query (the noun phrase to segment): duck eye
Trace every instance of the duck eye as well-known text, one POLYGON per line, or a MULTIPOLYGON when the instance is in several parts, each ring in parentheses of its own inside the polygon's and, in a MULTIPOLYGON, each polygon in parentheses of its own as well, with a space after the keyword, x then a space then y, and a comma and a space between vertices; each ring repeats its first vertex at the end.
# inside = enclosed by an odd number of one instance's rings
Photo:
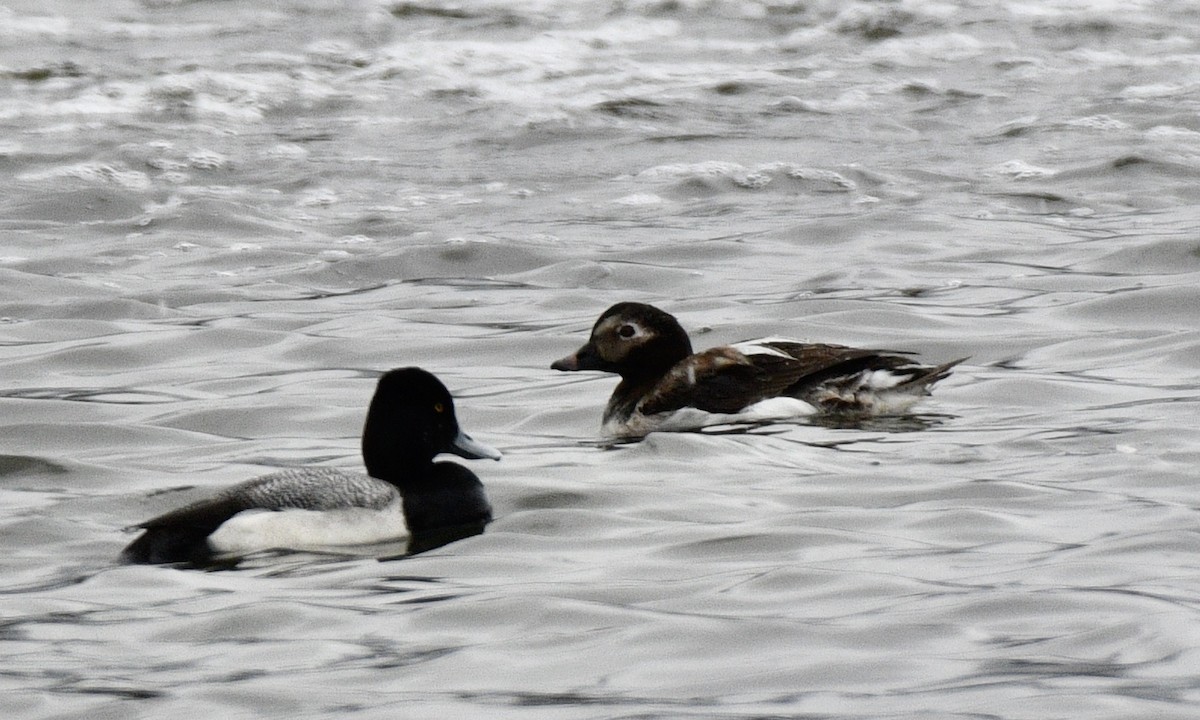
POLYGON ((625 338, 629 338, 633 337, 636 333, 636 329, 633 325, 625 324, 618 329, 618 333, 620 337, 625 338))
POLYGON ((438 402, 433 405, 434 411, 439 414, 444 412, 444 406, 442 402, 438 402))

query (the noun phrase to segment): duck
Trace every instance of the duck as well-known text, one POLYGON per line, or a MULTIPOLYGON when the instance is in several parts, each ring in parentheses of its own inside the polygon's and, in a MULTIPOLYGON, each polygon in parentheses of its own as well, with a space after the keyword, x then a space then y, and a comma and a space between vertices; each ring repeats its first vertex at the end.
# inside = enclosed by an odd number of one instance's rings
POLYGON ((197 566, 225 563, 266 550, 306 550, 407 540, 409 552, 436 546, 434 539, 444 535, 448 540, 479 533, 492 518, 492 510, 481 482, 475 474, 458 463, 433 460, 440 453, 451 453, 467 459, 501 459, 500 451, 469 436, 458 426, 453 399, 444 384, 433 374, 415 366, 386 371, 379 379, 366 416, 360 444, 366 473, 317 466, 285 469, 232 485, 214 495, 126 528, 143 533, 122 550, 120 560, 127 564, 189 563, 197 566))
POLYGON ((688 335, 675 317, 653 305, 621 301, 605 310, 594 324, 589 339, 577 351, 550 364, 557 371, 602 371, 621 376, 603 412, 602 430, 606 436, 637 439, 655 431, 689 431, 713 425, 771 422, 819 413, 861 418, 905 413, 966 357, 935 365, 923 365, 909 358, 912 353, 854 348, 840 345, 807 343, 780 337, 759 338, 694 352, 688 335))

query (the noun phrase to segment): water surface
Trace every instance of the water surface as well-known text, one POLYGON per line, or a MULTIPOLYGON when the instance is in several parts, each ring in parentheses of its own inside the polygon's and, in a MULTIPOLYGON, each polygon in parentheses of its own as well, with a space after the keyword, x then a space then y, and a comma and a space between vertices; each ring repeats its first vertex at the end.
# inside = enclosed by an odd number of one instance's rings
POLYGON ((1195 493, 1200 365, 1200 102, 1200 21, 1188 2, 482 2, 11 2, 0 8, 0 471, 3 638, 0 713, 19 718, 210 716, 584 718, 1191 718, 1200 696, 1200 522, 1195 493), (503 463, 475 463, 498 511, 486 533, 410 559, 268 556, 223 573, 115 565, 126 526, 210 489, 283 466, 317 463, 357 469, 360 422, 378 372, 410 363, 434 370, 456 394, 464 427, 507 453, 503 463), (922 423, 841 428, 799 423, 732 433, 662 434, 615 448, 595 441, 612 377, 553 373, 548 363, 580 345, 598 312, 619 299, 652 302, 678 315, 699 348, 765 334, 918 351, 931 362, 971 355, 925 404, 922 423))

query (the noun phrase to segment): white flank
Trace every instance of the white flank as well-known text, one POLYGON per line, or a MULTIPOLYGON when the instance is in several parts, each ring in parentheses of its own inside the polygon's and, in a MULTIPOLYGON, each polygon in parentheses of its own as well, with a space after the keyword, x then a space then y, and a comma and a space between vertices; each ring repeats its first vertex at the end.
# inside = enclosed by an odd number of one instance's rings
POLYGON ((381 509, 353 508, 319 511, 291 509, 277 511, 265 510, 244 511, 229 519, 208 537, 208 543, 214 551, 224 554, 243 554, 272 549, 294 549, 366 544, 397 540, 408 535, 401 502, 398 500, 381 509))
POLYGON ((922 398, 920 393, 910 392, 911 388, 906 388, 898 391, 886 389, 874 389, 860 384, 857 388, 841 393, 835 388, 826 388, 815 397, 818 402, 831 402, 846 403, 854 406, 853 413, 861 415, 896 415, 905 413, 922 398))
POLYGON ((789 397, 775 397, 765 399, 747 407, 738 414, 724 417, 738 418, 744 421, 761 421, 792 418, 813 415, 817 409, 812 405, 800 399, 789 397))
POLYGON ((874 394, 858 396, 864 412, 871 415, 898 415, 906 413, 911 407, 919 401, 921 397, 908 392, 895 392, 883 391, 874 394))
POLYGON ((647 416, 636 412, 626 423, 612 422, 605 423, 602 430, 606 435, 614 437, 640 437, 652 432, 673 432, 688 431, 710 426, 746 423, 758 423, 789 419, 814 414, 817 410, 811 404, 795 398, 777 397, 763 400, 748 407, 740 412, 728 414, 708 412, 694 408, 686 407, 678 410, 647 416))
POLYGON ((903 376, 899 376, 887 370, 875 370, 877 371, 864 372, 860 380, 861 387, 872 390, 883 390, 891 388, 910 378, 903 376))

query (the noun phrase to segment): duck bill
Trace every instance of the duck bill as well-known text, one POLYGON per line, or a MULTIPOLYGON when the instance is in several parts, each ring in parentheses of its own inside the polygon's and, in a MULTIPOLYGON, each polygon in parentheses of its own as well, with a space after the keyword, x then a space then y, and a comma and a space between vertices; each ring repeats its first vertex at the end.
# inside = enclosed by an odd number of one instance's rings
POLYGON ((487 459, 500 460, 502 455, 500 451, 484 443, 475 440, 461 430, 458 434, 450 443, 445 451, 469 459, 487 459))
POLYGON ((602 362, 593 344, 589 342, 574 353, 551 363, 551 369, 562 371, 601 370, 602 362))

